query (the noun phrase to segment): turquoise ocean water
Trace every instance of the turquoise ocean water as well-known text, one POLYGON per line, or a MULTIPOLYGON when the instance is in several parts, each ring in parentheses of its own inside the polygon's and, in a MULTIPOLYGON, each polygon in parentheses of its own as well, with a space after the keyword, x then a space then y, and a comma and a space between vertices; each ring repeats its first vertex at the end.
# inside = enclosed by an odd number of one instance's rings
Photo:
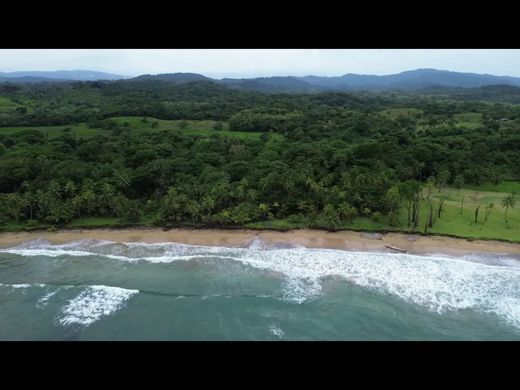
POLYGON ((513 256, 480 256, 450 257, 443 255, 418 256, 405 254, 356 252, 338 250, 316 249, 270 244, 257 240, 245 248, 206 247, 170 243, 154 244, 83 240, 61 245, 53 245, 43 240, 35 240, 15 247, 0 249, 0 340, 270 340, 274 341, 305 340, 520 340, 520 259, 513 256))

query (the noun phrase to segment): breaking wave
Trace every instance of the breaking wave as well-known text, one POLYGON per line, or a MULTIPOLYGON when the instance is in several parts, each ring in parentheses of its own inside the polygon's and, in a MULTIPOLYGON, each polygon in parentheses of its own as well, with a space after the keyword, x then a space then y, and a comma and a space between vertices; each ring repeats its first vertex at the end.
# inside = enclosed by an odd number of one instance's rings
MULTIPOLYGON (((399 253, 376 253, 307 248, 267 243, 257 239, 240 248, 201 246, 172 243, 116 243, 107 241, 83 240, 61 245, 54 245, 40 240, 0 251, 23 256, 100 256, 119 261, 165 263, 177 261, 187 261, 199 258, 236 261, 254 268, 272 271, 284 279, 282 299, 289 302, 300 303, 317 298, 322 292, 323 279, 330 276, 338 276, 355 285, 390 295, 439 313, 468 309, 497 315, 512 326, 520 327, 520 260, 513 256, 488 256, 474 255, 462 257, 452 257, 434 254, 422 256, 399 253)), ((88 324, 118 308, 137 291, 108 287, 93 286, 75 299, 65 308, 59 323, 88 324)))
POLYGON ((68 302, 70 303, 63 308, 58 318, 58 323, 64 326, 72 325, 74 324, 87 326, 98 320, 103 316, 107 316, 123 307, 125 303, 130 297, 139 292, 138 290, 134 290, 100 285, 98 286, 89 286, 76 297, 68 302))

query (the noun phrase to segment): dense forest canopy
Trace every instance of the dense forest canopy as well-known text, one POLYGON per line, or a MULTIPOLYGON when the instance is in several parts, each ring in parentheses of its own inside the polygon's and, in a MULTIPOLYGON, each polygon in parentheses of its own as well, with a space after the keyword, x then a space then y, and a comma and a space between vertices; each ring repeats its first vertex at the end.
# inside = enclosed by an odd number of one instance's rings
MULTIPOLYGON (((408 225, 416 223, 415 200, 423 186, 472 185, 520 179, 520 106, 486 100, 485 96, 465 91, 393 92, 329 92, 302 94, 270 94, 232 89, 205 80, 180 84, 145 78, 137 80, 20 84, 0 83, 0 222, 63 224, 87 216, 116 217, 129 223, 140 221, 164 225, 180 224, 241 226, 249 222, 291 218, 309 226, 321 218, 328 227, 358 216, 382 218, 393 224, 400 206, 408 207, 408 225), (202 126, 197 133, 192 126, 202 126)), ((514 87, 485 87, 491 97, 515 94, 514 87)))

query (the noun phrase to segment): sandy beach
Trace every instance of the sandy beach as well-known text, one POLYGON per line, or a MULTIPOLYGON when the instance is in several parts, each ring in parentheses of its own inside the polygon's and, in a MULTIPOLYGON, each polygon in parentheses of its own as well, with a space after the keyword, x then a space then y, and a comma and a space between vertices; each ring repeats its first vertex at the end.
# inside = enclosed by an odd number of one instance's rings
POLYGON ((395 233, 381 234, 349 231, 331 232, 316 230, 294 230, 286 232, 251 230, 224 230, 216 229, 198 230, 176 229, 165 231, 161 229, 92 229, 81 230, 77 229, 52 232, 22 232, 0 233, 0 248, 12 247, 27 241, 38 239, 45 239, 53 243, 58 244, 85 239, 107 240, 117 242, 144 242, 148 243, 167 242, 175 242, 195 245, 241 247, 247 246, 253 239, 260 239, 268 243, 284 243, 303 246, 310 248, 324 248, 363 251, 392 252, 406 252, 414 254, 424 254, 437 253, 453 255, 476 254, 476 253, 520 255, 520 244, 509 243, 489 240, 470 240, 436 236, 426 236, 395 233))

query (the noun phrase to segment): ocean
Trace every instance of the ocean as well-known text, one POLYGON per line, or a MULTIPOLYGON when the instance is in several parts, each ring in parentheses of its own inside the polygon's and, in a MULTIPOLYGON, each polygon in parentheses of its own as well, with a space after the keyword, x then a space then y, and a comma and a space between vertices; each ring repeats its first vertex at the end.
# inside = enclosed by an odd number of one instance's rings
POLYGON ((14 247, 0 249, 0 340, 252 340, 265 341, 320 340, 520 340, 520 259, 512 256, 491 256, 475 255, 460 257, 433 254, 421 256, 401 253, 373 253, 326 249, 313 249, 289 245, 274 245, 257 239, 244 248, 198 246, 173 243, 122 243, 86 239, 56 246, 44 240, 34 240, 14 247))

